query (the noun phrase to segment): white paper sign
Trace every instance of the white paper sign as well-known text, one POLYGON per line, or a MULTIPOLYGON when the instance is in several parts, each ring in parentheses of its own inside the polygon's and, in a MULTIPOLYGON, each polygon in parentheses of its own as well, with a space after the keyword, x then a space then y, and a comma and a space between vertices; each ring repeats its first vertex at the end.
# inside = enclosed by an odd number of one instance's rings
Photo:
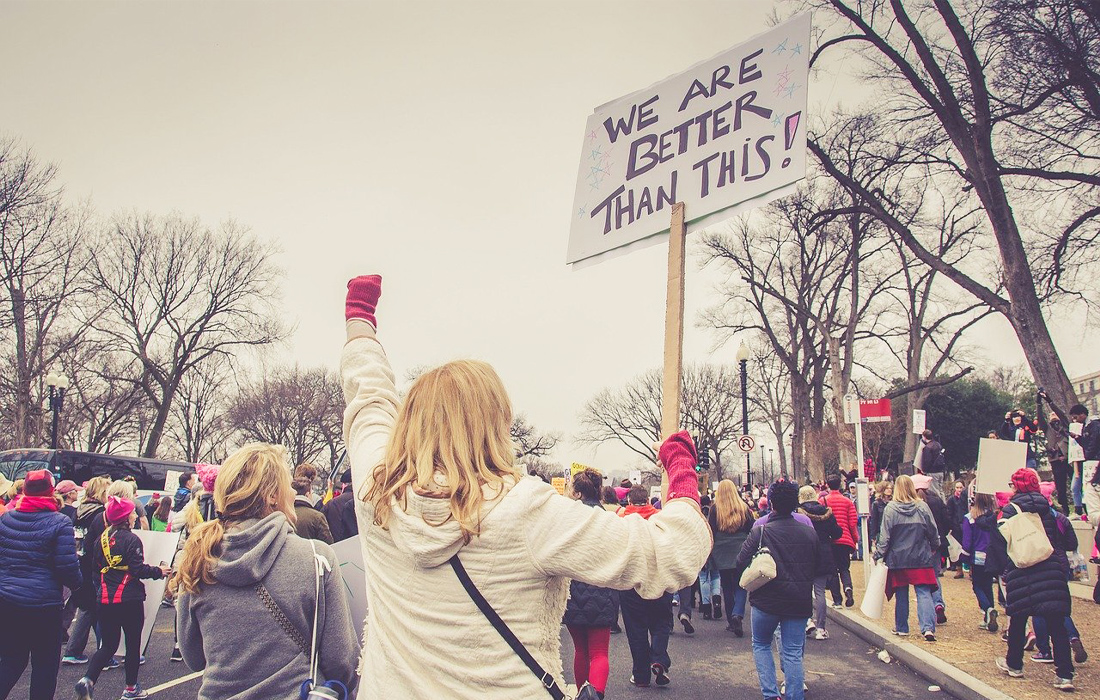
POLYGON ((629 473, 629 479, 633 484, 637 485, 641 484, 642 474, 641 470, 631 470, 629 473))
MULTIPOLYGON (((145 530, 134 530, 133 532, 142 542, 145 563, 150 566, 171 565, 177 549, 180 533, 160 532, 145 530)), ((146 596, 144 603, 144 625, 142 631, 141 649, 143 654, 148 645, 164 595, 167 581, 163 579, 143 579, 146 596)), ((120 645, 120 651, 125 649, 125 634, 123 634, 123 641, 120 645)))
POLYGON ((684 201, 692 231, 728 217, 728 213, 702 222, 706 216, 752 200, 761 205, 806 176, 806 115, 811 18, 806 12, 735 47, 652 86, 597 108, 587 121, 573 205, 567 263, 577 263, 669 230, 672 203, 684 201))
POLYGON ((915 409, 913 412, 913 433, 918 435, 923 433, 926 428, 926 410, 915 409))
POLYGON ((163 495, 173 496, 179 488, 179 480, 182 475, 182 472, 171 470, 166 470, 165 485, 163 492, 163 495))
POLYGON ((345 591, 347 595, 355 630, 360 633, 364 628, 368 608, 366 594, 366 578, 361 545, 359 537, 352 537, 336 543, 332 547, 340 563, 340 569, 345 591))
POLYGON ((980 438, 975 492, 992 495, 998 492, 1006 492, 1010 490, 1010 478, 1015 471, 1026 466, 1027 452, 1027 443, 987 438, 980 438))

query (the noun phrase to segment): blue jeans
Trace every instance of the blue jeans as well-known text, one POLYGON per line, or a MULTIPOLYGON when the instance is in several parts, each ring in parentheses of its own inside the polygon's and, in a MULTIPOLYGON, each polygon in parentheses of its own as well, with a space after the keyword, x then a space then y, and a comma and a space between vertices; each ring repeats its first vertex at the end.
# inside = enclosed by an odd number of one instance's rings
MULTIPOLYGON (((1032 621, 1033 631, 1036 638, 1036 647, 1042 653, 1048 655, 1052 654, 1050 632, 1046 618, 1039 616, 1033 616, 1032 621)), ((1071 617, 1067 616, 1064 619, 1064 626, 1067 632, 1069 639, 1079 638, 1080 634, 1074 624, 1071 617)))
POLYGON ((1080 462, 1073 465, 1073 475, 1071 485, 1071 491, 1075 510, 1079 515, 1082 511, 1083 502, 1082 477, 1082 466, 1080 462))
MULTIPOLYGON (((917 616, 921 633, 934 632, 936 623, 935 606, 933 599, 933 586, 926 584, 916 584, 914 588, 917 601, 917 616)), ((895 589, 894 594, 896 599, 895 610, 895 631, 908 634, 909 630, 909 586, 903 586, 895 589)))
POLYGON ((994 577, 992 572, 988 571, 984 565, 974 565, 971 567, 972 579, 972 587, 978 602, 979 606, 983 612, 994 607, 993 592, 993 583, 994 577))
MULTIPOLYGON (((720 576, 717 570, 706 567, 699 573, 699 581, 701 598, 704 605, 711 603, 712 595, 721 595, 720 576)), ((729 605, 728 599, 724 604, 729 605)))
MULTIPOLYGON (((932 598, 934 607, 941 607, 946 608, 942 591, 942 586, 937 586, 932 593, 932 598)), ((935 571, 938 578, 942 573, 942 567, 939 558, 937 557, 935 565, 935 571)))
POLYGON ((775 662, 772 651, 772 643, 777 627, 780 631, 780 660, 785 679, 787 700, 804 700, 803 684, 804 680, 803 658, 807 618, 797 617, 782 617, 753 608, 751 621, 753 655, 762 693, 765 698, 774 698, 780 695, 777 682, 775 662))

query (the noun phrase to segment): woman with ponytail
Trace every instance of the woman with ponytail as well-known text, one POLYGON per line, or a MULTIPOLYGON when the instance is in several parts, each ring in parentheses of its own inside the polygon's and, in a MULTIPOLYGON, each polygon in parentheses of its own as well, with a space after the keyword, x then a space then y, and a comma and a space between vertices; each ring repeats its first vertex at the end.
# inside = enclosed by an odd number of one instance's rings
POLYGON ((198 700, 289 700, 298 698, 302 682, 310 677, 311 641, 316 640, 320 677, 314 682, 336 681, 353 691, 356 678, 355 663, 360 651, 335 554, 327 544, 300 539, 294 532, 293 494, 286 451, 281 447, 254 442, 241 448, 224 462, 214 484, 213 502, 220 517, 200 523, 189 536, 178 565, 177 634, 184 661, 192 670, 205 670, 198 700), (315 571, 324 568, 319 593, 315 590, 315 571))

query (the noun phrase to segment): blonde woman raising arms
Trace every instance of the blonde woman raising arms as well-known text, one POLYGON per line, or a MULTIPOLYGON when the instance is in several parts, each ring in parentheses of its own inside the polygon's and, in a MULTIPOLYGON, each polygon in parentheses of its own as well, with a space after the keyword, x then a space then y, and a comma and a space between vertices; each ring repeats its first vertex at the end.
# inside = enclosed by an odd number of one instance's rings
POLYGON ((699 507, 694 447, 686 433, 675 434, 661 446, 660 457, 668 472, 669 494, 663 511, 647 520, 632 515, 625 518, 562 496, 540 480, 526 477, 515 465, 509 430, 513 411, 500 379, 488 364, 472 361, 451 362, 421 375, 400 403, 388 359, 376 336, 375 311, 381 290, 381 277, 358 277, 349 283, 346 310, 348 340, 343 352, 341 371, 347 406, 343 428, 351 462, 370 601, 363 666, 359 700, 399 697, 405 700, 549 698, 548 690, 479 611, 449 562, 455 554, 472 582, 552 681, 564 685, 558 636, 570 578, 603 587, 635 590, 650 599, 693 582, 710 551, 712 539, 699 507))

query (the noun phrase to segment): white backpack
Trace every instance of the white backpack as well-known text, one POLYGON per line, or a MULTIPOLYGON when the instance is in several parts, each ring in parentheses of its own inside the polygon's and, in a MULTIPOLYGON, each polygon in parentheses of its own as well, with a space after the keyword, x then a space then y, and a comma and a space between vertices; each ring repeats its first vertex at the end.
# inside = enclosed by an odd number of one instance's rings
POLYGON ((1007 542, 1007 554, 1017 568, 1026 568, 1047 560, 1052 555, 1054 550, 1048 538, 1040 516, 1035 513, 1019 511, 1015 516, 1001 520, 998 524, 998 528, 1007 542))

